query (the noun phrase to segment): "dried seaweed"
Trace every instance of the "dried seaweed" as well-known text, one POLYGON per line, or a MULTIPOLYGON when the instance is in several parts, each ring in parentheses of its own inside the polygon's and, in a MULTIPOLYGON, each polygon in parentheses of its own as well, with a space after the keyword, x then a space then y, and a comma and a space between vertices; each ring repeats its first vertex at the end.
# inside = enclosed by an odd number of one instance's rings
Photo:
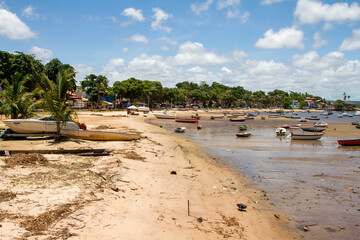
POLYGON ((4 202, 9 201, 15 198, 16 196, 16 194, 9 191, 0 191, 0 202, 4 202))
POLYGON ((13 167, 19 165, 23 166, 40 165, 44 165, 48 164, 48 160, 42 154, 34 153, 26 154, 20 153, 18 154, 14 154, 11 156, 5 159, 6 167, 13 167))

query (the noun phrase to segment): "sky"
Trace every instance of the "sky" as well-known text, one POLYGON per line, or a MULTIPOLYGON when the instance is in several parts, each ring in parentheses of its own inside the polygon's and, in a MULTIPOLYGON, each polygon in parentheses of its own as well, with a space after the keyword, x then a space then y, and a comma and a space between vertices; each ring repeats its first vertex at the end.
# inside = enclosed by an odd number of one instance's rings
POLYGON ((160 81, 164 87, 175 87, 176 83, 186 81, 199 83, 204 81, 209 84, 216 82, 229 86, 241 86, 250 91, 261 90, 267 92, 277 89, 311 94, 331 100, 343 99, 343 94, 350 96, 349 100, 360 101, 360 0, 354 0, 168 0, 75 0, 48 1, 38 0, 0 0, 0 50, 10 52, 18 51, 33 55, 44 64, 55 58, 74 67, 78 84, 89 74, 103 75, 108 78, 110 87, 116 81, 122 81, 132 77, 142 80, 160 81))

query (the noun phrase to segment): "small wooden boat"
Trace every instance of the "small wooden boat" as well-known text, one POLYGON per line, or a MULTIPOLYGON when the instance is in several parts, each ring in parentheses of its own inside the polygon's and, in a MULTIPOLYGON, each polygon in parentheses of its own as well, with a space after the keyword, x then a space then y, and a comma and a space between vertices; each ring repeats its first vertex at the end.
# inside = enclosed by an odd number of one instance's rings
POLYGON ((316 117, 309 117, 311 118, 307 118, 305 119, 310 120, 317 121, 321 119, 317 117, 316 117))
POLYGON ((248 129, 248 126, 246 125, 242 125, 244 126, 239 126, 239 131, 243 131, 248 129))
POLYGON ((338 143, 343 146, 360 146, 360 139, 352 139, 348 140, 338 140, 338 143))
POLYGON ((321 132, 325 130, 325 129, 311 128, 301 128, 303 127, 299 128, 303 131, 314 132, 321 132))
POLYGON ((176 127, 178 128, 174 128, 174 132, 180 133, 184 133, 186 129, 185 127, 176 127))
POLYGON ((79 130, 75 131, 69 130, 62 130, 60 135, 71 138, 88 140, 103 141, 128 141, 140 139, 140 135, 136 134, 129 134, 113 132, 99 131, 87 131, 79 130))
POLYGON ((161 119, 175 119, 175 116, 171 115, 163 114, 153 114, 156 118, 161 119))
POLYGON ((247 119, 237 119, 231 118, 228 120, 235 122, 243 122, 247 119))
POLYGON ((277 128, 276 131, 275 130, 277 136, 285 136, 286 132, 286 129, 284 128, 277 128))
POLYGON ((245 132, 243 133, 236 133, 236 136, 239 137, 247 137, 251 136, 251 132, 245 132))
POLYGON ((181 118, 175 117, 175 121, 178 122, 193 123, 198 123, 198 122, 200 119, 200 117, 192 118, 181 118))
POLYGON ((270 114, 269 113, 268 118, 280 118, 280 114, 270 114))
POLYGON ((328 124, 325 122, 319 122, 312 124, 316 127, 328 127, 328 124))
POLYGON ((281 126, 281 128, 289 129, 287 128, 291 129, 295 129, 300 128, 301 124, 295 125, 291 125, 291 126, 286 124, 286 125, 281 126))
POLYGON ((359 125, 359 122, 357 120, 356 122, 352 122, 352 125, 359 125))
POLYGON ((245 117, 246 120, 254 120, 254 117, 247 117, 249 116, 245 117))
POLYGON ((311 134, 299 133, 301 134, 291 132, 290 136, 292 140, 316 140, 320 139, 323 135, 325 133, 315 133, 311 134))
POLYGON ((213 120, 216 119, 220 119, 224 118, 224 115, 220 116, 212 116, 209 118, 213 120))

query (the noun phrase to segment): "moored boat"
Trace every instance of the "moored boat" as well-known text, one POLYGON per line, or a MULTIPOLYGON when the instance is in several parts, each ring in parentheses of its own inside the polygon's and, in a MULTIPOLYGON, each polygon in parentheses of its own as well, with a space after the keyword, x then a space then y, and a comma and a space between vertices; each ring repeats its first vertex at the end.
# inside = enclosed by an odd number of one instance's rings
POLYGON ((238 119, 231 118, 228 120, 232 121, 237 122, 243 122, 247 119, 238 119))
POLYGON ((287 129, 287 128, 291 129, 295 129, 300 128, 301 124, 293 125, 286 125, 288 124, 281 126, 281 128, 283 128, 287 129))
POLYGON ((220 116, 212 116, 209 118, 213 120, 216 119, 220 119, 224 118, 224 115, 220 116))
POLYGON ((186 127, 176 127, 178 128, 174 128, 174 132, 180 133, 184 133, 186 129, 186 127))
MULTIPOLYGON (((23 119, 13 119, 3 120, 3 123, 7 125, 10 129, 16 133, 26 134, 49 133, 55 133, 57 132, 56 121, 49 117, 33 117, 35 118, 23 119)), ((80 129, 79 124, 76 123, 72 121, 63 121, 65 122, 61 122, 61 130, 73 130, 77 131, 80 129)))
POLYGON ((161 119, 175 119, 175 116, 166 114, 153 114, 156 118, 161 119))
POLYGON ((315 127, 328 127, 328 124, 325 122, 317 122, 313 124, 315 127))
POLYGON ((360 139, 351 139, 347 140, 338 140, 338 143, 343 146, 360 146, 360 139))
POLYGON ((178 122, 193 123, 198 123, 198 122, 200 119, 200 117, 192 118, 181 118, 175 117, 175 121, 178 122))
POLYGON ((314 132, 321 132, 325 130, 323 127, 323 129, 313 128, 305 128, 301 127, 300 129, 303 131, 314 132))
POLYGON ((251 132, 245 132, 243 133, 236 133, 236 136, 239 137, 247 137, 251 136, 251 132))
POLYGON ((63 130, 60 135, 71 138, 87 140, 104 141, 127 141, 136 140, 140 138, 140 135, 136 134, 130 134, 114 132, 98 131, 93 131, 73 130, 63 130))
POLYGON ((244 126, 239 126, 239 131, 243 131, 248 129, 248 126, 246 125, 242 125, 244 126))
POLYGON ((322 137, 324 133, 315 133, 311 134, 301 133, 295 133, 291 132, 290 136, 292 140, 317 140, 321 138, 322 137))

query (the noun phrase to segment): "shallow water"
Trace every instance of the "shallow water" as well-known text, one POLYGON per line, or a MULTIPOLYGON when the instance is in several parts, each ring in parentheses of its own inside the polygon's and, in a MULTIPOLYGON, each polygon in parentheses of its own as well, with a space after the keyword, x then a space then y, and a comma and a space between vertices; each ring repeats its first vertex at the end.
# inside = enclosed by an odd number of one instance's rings
MULTIPOLYGON (((243 125, 245 123, 231 122, 226 118, 219 120, 201 119, 200 124, 204 127, 200 130, 196 129, 197 124, 177 123, 172 120, 150 120, 152 124, 160 125, 172 132, 175 127, 184 126, 188 129, 181 135, 190 139, 204 147, 211 154, 217 156, 221 159, 235 171, 243 174, 253 182, 255 187, 266 192, 267 197, 274 203, 276 208, 285 213, 290 220, 286 219, 292 227, 297 228, 306 239, 360 239, 360 147, 340 147, 335 138, 322 137, 321 140, 293 141, 286 137, 277 137, 274 131, 279 122, 271 123, 271 119, 264 127, 263 121, 253 121, 247 120, 245 124, 250 125, 252 136, 248 138, 238 138, 234 135, 239 125, 243 125), (303 226, 307 226, 310 231, 303 233, 303 226)), ((360 117, 348 118, 337 118, 337 114, 325 121, 330 122, 357 121, 360 117)))

